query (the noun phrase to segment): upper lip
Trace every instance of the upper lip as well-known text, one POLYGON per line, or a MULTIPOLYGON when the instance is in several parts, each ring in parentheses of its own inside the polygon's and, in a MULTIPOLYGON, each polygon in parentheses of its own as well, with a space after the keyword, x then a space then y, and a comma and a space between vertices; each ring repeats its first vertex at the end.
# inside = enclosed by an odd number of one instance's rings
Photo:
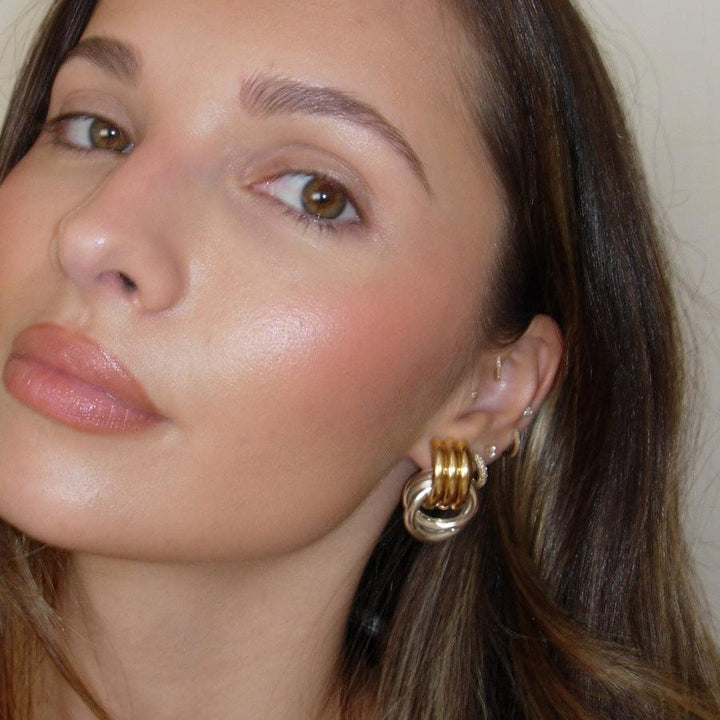
POLYGON ((12 356, 28 359, 78 379, 124 404, 150 415, 160 416, 158 409, 154 406, 140 382, 108 351, 92 339, 60 326, 48 323, 43 323, 26 328, 18 334, 13 343, 12 356))

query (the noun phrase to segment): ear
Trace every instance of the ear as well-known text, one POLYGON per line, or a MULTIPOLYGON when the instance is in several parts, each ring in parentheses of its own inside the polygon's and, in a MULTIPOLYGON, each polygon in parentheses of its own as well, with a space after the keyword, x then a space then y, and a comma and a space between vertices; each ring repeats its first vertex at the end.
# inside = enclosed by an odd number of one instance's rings
POLYGON ((498 457, 513 444, 514 431, 522 432, 532 421, 552 387, 563 353, 562 334, 556 322, 547 315, 538 315, 532 321, 522 336, 510 345, 497 352, 486 351, 481 354, 474 365, 456 386, 441 409, 426 426, 423 433, 408 454, 419 468, 431 467, 430 442, 433 437, 462 439, 489 461, 493 446, 498 457))

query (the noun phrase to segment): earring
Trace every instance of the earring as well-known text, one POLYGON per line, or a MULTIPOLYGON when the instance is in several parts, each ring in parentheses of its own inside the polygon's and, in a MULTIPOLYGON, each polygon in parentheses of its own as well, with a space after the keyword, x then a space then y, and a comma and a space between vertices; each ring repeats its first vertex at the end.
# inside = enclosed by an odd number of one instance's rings
POLYGON ((451 537, 464 527, 476 513, 478 508, 477 492, 487 481, 487 467, 481 455, 470 451, 466 443, 462 441, 433 439, 431 443, 432 469, 421 471, 409 478, 403 492, 404 522, 409 533, 418 540, 430 542, 445 540, 451 537))
POLYGON ((499 383, 502 379, 502 357, 498 355, 495 360, 494 379, 499 383))
POLYGON ((512 433, 512 444, 510 448, 504 453, 507 458, 513 458, 517 456, 519 452, 521 443, 520 434, 518 430, 514 429, 512 433))

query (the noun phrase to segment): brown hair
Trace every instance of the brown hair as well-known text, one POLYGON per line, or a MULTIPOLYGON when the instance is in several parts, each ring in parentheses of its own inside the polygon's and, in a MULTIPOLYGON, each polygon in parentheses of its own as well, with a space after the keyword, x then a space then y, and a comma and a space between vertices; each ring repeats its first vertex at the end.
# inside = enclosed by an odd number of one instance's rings
MULTIPOLYGON (((720 718, 720 659, 699 618, 688 552, 679 526, 678 437, 683 398, 679 334, 667 269, 635 151, 613 88, 583 21, 567 0, 452 0, 448 22, 459 25, 468 41, 458 52, 458 74, 479 132, 503 187, 507 206, 506 249, 493 286, 497 307, 494 328, 497 338, 511 339, 539 312, 555 317, 565 336, 565 362, 555 389, 524 438, 521 458, 493 463, 477 519, 460 536, 442 545, 419 545, 406 535, 397 513, 385 529, 360 584, 349 620, 339 682, 346 717, 460 720, 471 718, 720 718)), ((31 667, 41 648, 76 689, 83 686, 63 657, 60 624, 52 609, 62 586, 63 558, 6 529, 0 552, 0 660, 3 671, 0 713, 15 720, 30 717, 31 667)), ((3 177, 30 147, 44 118, 51 81, 63 56, 76 43, 94 8, 95 0, 57 0, 18 84, 0 143, 0 167, 3 177)))

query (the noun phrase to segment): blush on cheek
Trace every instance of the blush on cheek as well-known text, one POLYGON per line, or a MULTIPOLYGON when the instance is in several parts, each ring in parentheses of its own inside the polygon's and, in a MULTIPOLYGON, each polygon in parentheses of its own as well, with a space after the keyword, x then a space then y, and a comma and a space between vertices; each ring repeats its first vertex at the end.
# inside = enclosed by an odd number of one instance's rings
POLYGON ((445 316, 447 305, 436 298, 418 298, 411 293, 383 292, 370 288, 344 297, 322 313, 322 333, 308 337, 306 361, 295 366, 296 380, 305 390, 305 400, 301 404, 306 411, 312 408, 314 419, 331 407, 351 431, 376 436, 379 430, 406 440, 435 410, 441 394, 439 388, 446 387, 457 373, 459 348, 464 338, 461 321, 449 322, 445 316))

